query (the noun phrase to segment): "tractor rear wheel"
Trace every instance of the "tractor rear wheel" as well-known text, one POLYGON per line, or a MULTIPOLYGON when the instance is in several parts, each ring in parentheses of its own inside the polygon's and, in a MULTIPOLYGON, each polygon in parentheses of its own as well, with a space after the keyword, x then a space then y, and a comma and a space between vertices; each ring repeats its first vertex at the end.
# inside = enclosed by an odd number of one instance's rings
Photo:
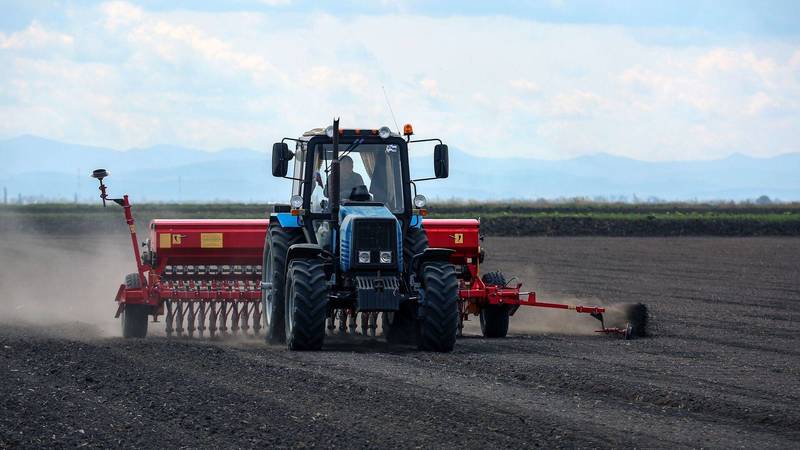
POLYGON ((458 302, 458 282, 453 265, 445 262, 430 262, 423 265, 421 273, 422 289, 420 293, 420 307, 418 347, 422 350, 440 352, 448 352, 453 350, 456 339, 459 319, 458 302))
POLYGON ((265 241, 262 271, 263 282, 271 283, 271 288, 262 289, 262 306, 265 329, 265 341, 274 344, 285 342, 285 293, 286 257, 290 246, 302 242, 304 235, 300 230, 286 229, 276 226, 270 226, 265 241))
MULTIPOLYGON (((481 309, 480 314, 480 325, 483 336, 489 338, 502 338, 507 336, 509 321, 510 309, 508 305, 501 305, 488 305, 481 309)), ((489 272, 483 275, 482 280, 486 285, 491 285, 501 287, 505 287, 506 283, 506 279, 502 272, 489 272)))
POLYGON ((314 259, 297 259, 290 261, 286 283, 286 308, 285 321, 286 341, 290 350, 318 350, 322 348, 325 335, 325 325, 328 309, 328 294, 327 277, 322 262, 314 259))
MULTIPOLYGON (((145 338, 147 334, 148 324, 148 317, 152 309, 149 305, 125 304, 123 307, 120 318, 123 338, 145 338)), ((140 289, 141 285, 138 273, 130 273, 125 278, 125 285, 127 289, 140 289)))

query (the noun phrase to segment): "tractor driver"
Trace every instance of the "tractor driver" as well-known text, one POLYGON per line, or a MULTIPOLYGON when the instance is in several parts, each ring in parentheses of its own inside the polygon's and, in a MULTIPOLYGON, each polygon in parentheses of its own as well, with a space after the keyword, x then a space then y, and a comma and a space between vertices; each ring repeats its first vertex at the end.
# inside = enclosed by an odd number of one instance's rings
MULTIPOLYGON (((349 199, 353 189, 359 186, 365 185, 364 181, 360 174, 356 173, 353 169, 354 164, 352 158, 346 155, 340 159, 340 199, 349 199)), ((325 197, 329 197, 328 192, 328 183, 326 183, 323 193, 325 197)), ((318 183, 321 184, 321 179, 317 179, 318 183)))

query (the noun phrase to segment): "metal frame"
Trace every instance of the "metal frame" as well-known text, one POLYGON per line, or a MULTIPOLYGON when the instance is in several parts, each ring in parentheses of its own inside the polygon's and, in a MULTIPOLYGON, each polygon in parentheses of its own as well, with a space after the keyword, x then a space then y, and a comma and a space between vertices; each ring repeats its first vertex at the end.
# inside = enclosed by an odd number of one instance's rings
POLYGON ((490 305, 509 305, 512 317, 521 306, 569 310, 581 314, 588 314, 600 321, 601 327, 596 332, 621 336, 627 338, 631 337, 632 330, 629 325, 623 328, 605 326, 604 317, 607 308, 599 306, 578 305, 539 301, 534 291, 523 292, 521 283, 499 287, 492 285, 487 285, 482 281, 479 268, 482 257, 480 243, 482 239, 479 233, 479 220, 471 219, 424 219, 423 224, 432 247, 450 248, 454 251, 449 261, 461 269, 459 294, 460 324, 459 329, 463 328, 463 322, 468 321, 470 315, 479 315, 482 309, 490 305))

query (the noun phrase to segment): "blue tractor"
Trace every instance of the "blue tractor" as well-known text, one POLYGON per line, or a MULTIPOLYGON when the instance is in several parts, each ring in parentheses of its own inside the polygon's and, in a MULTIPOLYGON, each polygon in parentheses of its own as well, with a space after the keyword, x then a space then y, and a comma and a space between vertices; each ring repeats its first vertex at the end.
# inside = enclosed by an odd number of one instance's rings
POLYGON ((338 118, 328 128, 311 130, 298 139, 286 138, 272 146, 272 171, 274 176, 292 180, 292 193, 289 205, 276 205, 270 218, 264 251, 262 297, 267 342, 286 343, 290 350, 320 350, 327 334, 335 332, 337 321, 340 333, 355 332, 360 314, 362 334, 375 336, 379 315, 383 334, 389 343, 414 343, 421 350, 449 353, 454 347, 459 320, 458 283, 454 266, 448 261, 453 250, 430 248, 422 224, 426 203, 425 197, 416 193, 415 181, 410 178, 408 145, 417 142, 438 142, 434 148, 434 177, 423 179, 446 178, 449 170, 448 149, 439 139, 411 140, 411 125, 404 126, 404 137, 385 127, 378 129, 339 129, 338 118), (295 162, 289 176, 289 161, 295 162), (290 150, 287 141, 294 143, 294 151, 290 150))

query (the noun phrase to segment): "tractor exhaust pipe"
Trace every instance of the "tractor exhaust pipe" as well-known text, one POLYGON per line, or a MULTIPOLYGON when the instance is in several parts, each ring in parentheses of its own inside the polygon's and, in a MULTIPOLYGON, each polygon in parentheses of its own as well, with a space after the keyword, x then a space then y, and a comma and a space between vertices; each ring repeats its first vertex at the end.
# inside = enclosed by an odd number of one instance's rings
POLYGON ((337 117, 333 122, 333 152, 331 164, 330 183, 329 193, 331 204, 331 219, 334 225, 338 225, 338 216, 340 205, 340 188, 339 143, 339 120, 337 117))

